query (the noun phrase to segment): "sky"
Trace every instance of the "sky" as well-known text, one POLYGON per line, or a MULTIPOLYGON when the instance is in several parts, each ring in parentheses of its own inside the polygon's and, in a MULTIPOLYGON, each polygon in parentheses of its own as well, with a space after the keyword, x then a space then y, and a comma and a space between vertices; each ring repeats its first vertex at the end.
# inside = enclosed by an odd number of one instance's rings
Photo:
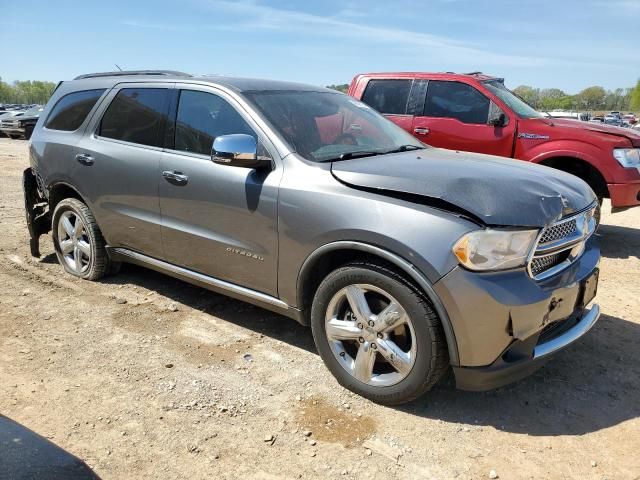
POLYGON ((66 80, 83 73, 116 70, 115 63, 124 69, 170 69, 196 74, 219 74, 288 80, 320 85, 348 83, 356 73, 380 71, 481 71, 505 78, 507 86, 530 85, 541 88, 558 87, 571 94, 591 85, 601 85, 608 89, 633 86, 640 77, 640 0, 366 0, 295 1, 291 0, 144 0, 134 1, 0 0, 0 76, 4 80, 66 80))

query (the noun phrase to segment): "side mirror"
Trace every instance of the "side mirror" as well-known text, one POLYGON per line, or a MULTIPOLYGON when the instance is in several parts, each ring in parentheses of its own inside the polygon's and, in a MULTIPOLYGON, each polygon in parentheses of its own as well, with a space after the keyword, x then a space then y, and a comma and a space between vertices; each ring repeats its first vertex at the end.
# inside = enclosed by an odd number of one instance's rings
POLYGON ((488 123, 489 125, 493 125, 495 127, 502 127, 506 125, 507 121, 506 115, 502 112, 500 112, 495 115, 489 118, 488 123))
POLYGON ((271 160, 259 157, 257 153, 258 146, 256 140, 253 136, 245 134, 230 134, 216 137, 213 143, 211 157, 213 162, 223 165, 257 169, 267 166, 271 166, 271 160))

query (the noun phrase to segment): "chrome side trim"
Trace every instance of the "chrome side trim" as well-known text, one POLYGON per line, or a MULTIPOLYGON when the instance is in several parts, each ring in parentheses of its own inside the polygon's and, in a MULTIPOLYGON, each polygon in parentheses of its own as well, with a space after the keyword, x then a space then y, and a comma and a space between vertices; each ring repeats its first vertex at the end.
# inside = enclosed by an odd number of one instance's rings
POLYGON ((584 335, 593 327, 600 317, 600 308, 598 304, 594 304, 592 307, 575 326, 563 334, 549 341, 536 346, 534 350, 534 359, 541 358, 554 353, 564 348, 584 335))
POLYGON ((244 287, 180 267, 136 252, 122 248, 116 248, 112 250, 118 255, 126 258, 127 257, 133 260, 167 272, 167 273, 176 275, 199 282, 206 284, 214 288, 221 290, 253 300, 274 306, 286 310, 290 308, 288 304, 279 299, 263 293, 244 287))

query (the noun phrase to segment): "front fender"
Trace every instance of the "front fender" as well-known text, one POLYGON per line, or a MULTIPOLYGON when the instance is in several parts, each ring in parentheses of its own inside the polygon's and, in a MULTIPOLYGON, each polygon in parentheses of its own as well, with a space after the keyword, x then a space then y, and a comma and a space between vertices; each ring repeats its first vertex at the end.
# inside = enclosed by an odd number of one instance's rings
POLYGON ((353 250, 367 253, 385 260, 398 268, 417 284, 431 302, 441 322, 447 341, 451 365, 459 365, 458 353, 454 330, 446 310, 428 278, 406 259, 385 249, 367 243, 355 241, 335 241, 324 245, 316 249, 307 257, 300 270, 297 281, 298 305, 303 305, 303 287, 306 279, 312 272, 322 257, 331 252, 341 250, 353 250))
POLYGON ((610 182, 614 175, 612 170, 614 159, 606 159, 601 149, 590 144, 577 141, 570 141, 562 140, 542 143, 531 148, 524 152, 520 159, 539 164, 549 159, 566 157, 578 159, 589 164, 595 169, 600 172, 607 182, 610 182))

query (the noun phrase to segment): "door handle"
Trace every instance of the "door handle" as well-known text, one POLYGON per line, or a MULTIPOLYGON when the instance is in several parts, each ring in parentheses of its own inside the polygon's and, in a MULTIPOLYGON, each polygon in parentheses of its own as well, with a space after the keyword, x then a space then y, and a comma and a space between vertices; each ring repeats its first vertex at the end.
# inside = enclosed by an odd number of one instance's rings
POLYGON ((427 135, 430 133, 430 129, 426 127, 417 127, 413 129, 415 134, 423 135, 427 135))
POLYGON ((162 176, 170 183, 181 186, 187 184, 188 180, 188 176, 178 171, 163 171, 162 176))
POLYGON ((80 153, 75 156, 76 160, 83 165, 88 166, 90 166, 94 164, 94 159, 93 157, 89 155, 84 153, 80 153))

